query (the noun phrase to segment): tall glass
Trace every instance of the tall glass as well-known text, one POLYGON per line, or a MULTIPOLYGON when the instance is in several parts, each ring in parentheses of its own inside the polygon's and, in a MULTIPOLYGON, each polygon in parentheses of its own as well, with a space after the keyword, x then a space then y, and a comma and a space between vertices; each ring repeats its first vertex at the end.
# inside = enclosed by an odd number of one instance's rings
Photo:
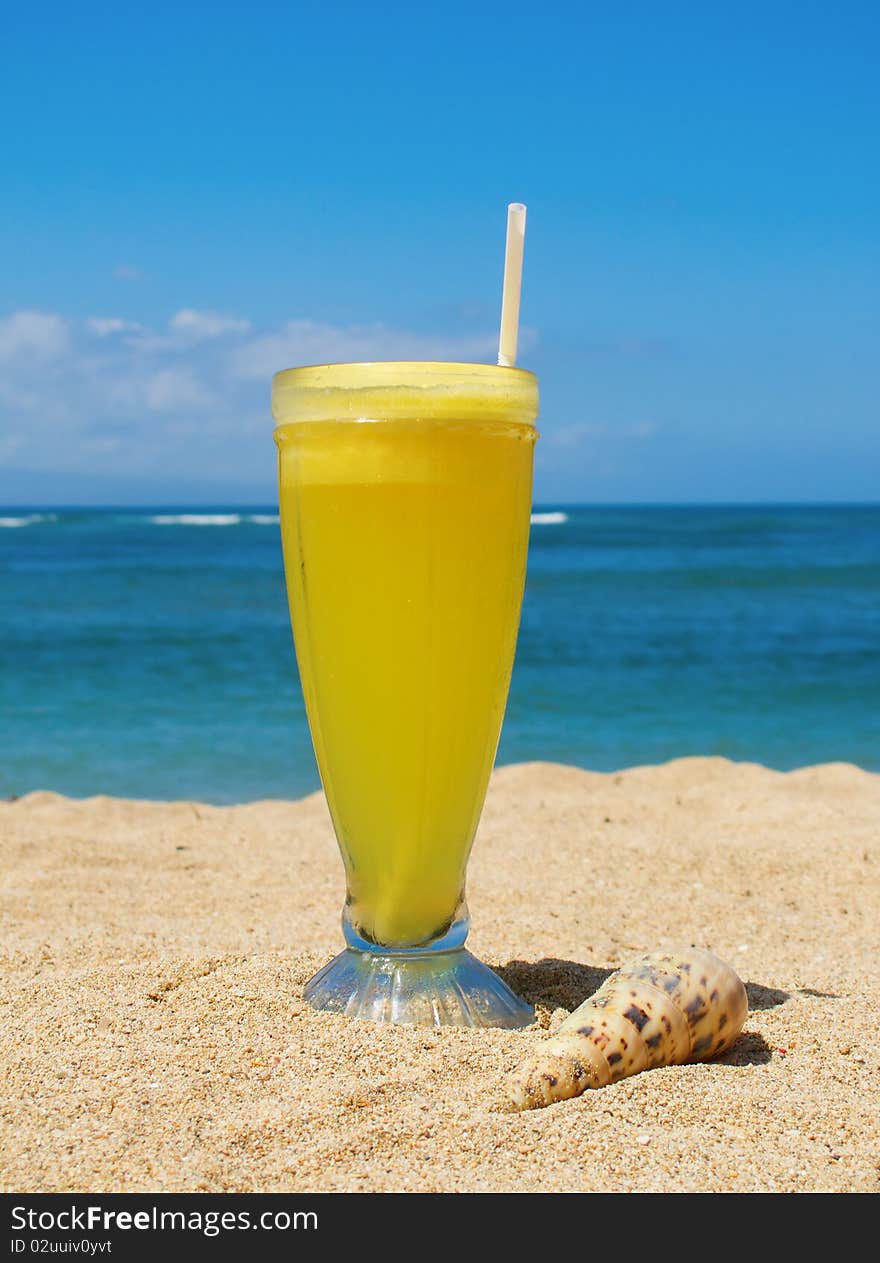
POLYGON ((402 362, 328 365, 283 371, 274 378, 272 402, 278 448, 281 526, 288 593, 299 670, 314 747, 348 882, 342 923, 347 948, 309 982, 305 996, 314 1007, 377 1020, 439 1025, 523 1026, 533 1013, 495 974, 463 948, 469 925, 465 894, 465 871, 497 748, 511 675, 525 576, 538 393, 536 377, 522 370, 474 364, 402 362))

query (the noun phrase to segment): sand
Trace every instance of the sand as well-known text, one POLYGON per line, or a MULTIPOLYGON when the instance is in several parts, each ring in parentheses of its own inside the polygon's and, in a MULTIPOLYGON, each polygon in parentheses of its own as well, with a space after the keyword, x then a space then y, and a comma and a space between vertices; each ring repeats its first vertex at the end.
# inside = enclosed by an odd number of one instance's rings
POLYGON ((77 802, 43 791, 0 806, 0 848, 3 870, 0 1183, 6 1191, 625 1190, 877 1190, 880 1185, 880 776, 835 764, 786 774, 718 759, 690 759, 611 775, 535 763, 496 772, 468 874, 473 948, 539 1009, 536 1027, 517 1032, 382 1027, 313 1012, 301 1000, 304 981, 339 947, 342 871, 322 797, 223 808, 94 798, 77 802), (495 1108, 501 1077, 627 956, 666 942, 695 943, 723 955, 748 983, 751 1011, 739 1042, 719 1063, 658 1069, 541 1111, 512 1115, 495 1108))

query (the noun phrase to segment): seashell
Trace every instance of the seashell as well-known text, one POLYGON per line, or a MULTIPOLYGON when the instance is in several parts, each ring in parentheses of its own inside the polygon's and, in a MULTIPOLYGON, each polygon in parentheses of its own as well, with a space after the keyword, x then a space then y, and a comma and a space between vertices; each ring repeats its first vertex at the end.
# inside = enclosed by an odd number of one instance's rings
POLYGON ((543 1042, 536 1054, 512 1073, 506 1084, 506 1107, 515 1110, 537 1108, 570 1098, 590 1088, 599 1088, 650 1068, 708 1060, 729 1048, 741 1030, 749 1009, 744 984, 732 968, 709 951, 692 948, 673 948, 642 955, 611 975, 600 989, 566 1018, 557 1035, 543 1042))

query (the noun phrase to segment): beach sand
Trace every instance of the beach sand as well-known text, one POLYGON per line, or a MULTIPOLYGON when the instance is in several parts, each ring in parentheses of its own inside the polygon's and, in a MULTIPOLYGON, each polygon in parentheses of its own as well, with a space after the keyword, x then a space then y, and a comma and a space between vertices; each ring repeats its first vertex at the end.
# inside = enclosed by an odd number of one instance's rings
POLYGON ((301 1000, 305 980, 340 946, 341 864, 322 797, 224 808, 34 794, 0 806, 3 881, 0 1184, 11 1191, 620 1190, 877 1190, 880 1186, 880 776, 835 764, 786 774, 718 759, 689 759, 605 776, 556 765, 519 765, 496 772, 469 869, 472 949, 538 1007, 538 1025, 521 1032, 385 1027, 312 1012, 301 1000), (718 1063, 658 1069, 541 1111, 510 1115, 496 1109, 500 1079, 628 956, 667 942, 705 945, 733 964, 748 985, 751 1011, 735 1048, 718 1063))

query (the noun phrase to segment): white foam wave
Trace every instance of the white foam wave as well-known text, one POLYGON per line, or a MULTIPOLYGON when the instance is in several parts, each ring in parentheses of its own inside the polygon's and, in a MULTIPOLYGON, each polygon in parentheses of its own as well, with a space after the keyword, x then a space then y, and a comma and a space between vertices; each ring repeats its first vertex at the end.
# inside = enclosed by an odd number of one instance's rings
POLYGON ((0 517, 0 528, 18 528, 43 522, 52 522, 57 521, 57 514, 29 514, 22 516, 8 516, 0 517))
POLYGON ((276 514, 248 514, 246 520, 251 523, 261 525, 270 525, 279 524, 281 518, 276 514))
POLYGON ((150 519, 153 524, 164 526, 176 525, 195 526, 227 526, 239 524, 242 519, 240 514, 190 514, 156 515, 150 519))
POLYGON ((531 523, 537 525, 541 525, 562 524, 569 520, 567 513, 557 511, 551 512, 542 512, 532 513, 531 518, 531 523))

